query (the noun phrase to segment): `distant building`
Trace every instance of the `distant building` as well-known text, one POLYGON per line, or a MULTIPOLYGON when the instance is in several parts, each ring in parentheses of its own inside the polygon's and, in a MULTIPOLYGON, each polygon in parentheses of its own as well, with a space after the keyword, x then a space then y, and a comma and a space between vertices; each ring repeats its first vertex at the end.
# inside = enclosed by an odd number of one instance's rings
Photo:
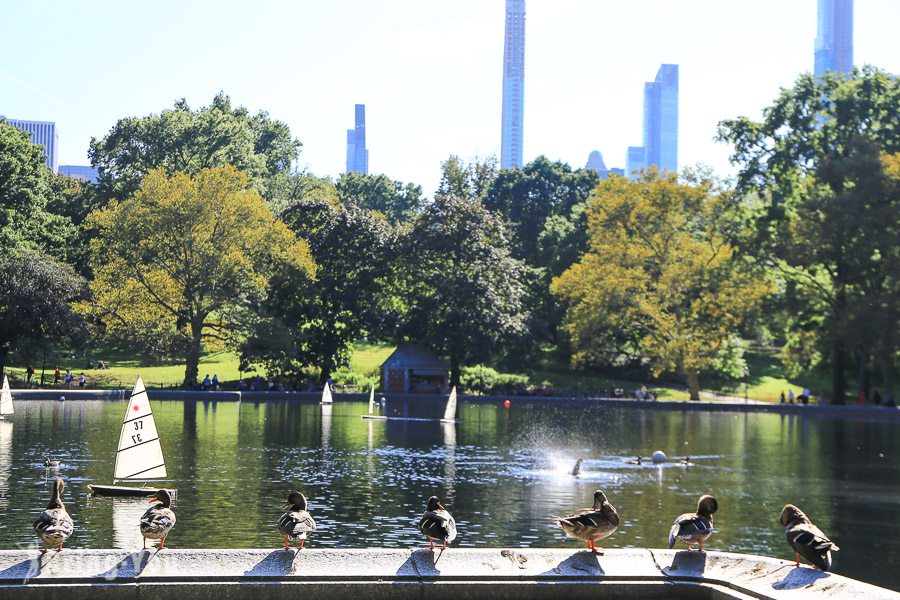
POLYGON ((678 172, 678 106, 679 84, 679 66, 672 64, 662 64, 658 72, 655 81, 646 83, 644 91, 643 131, 644 167, 654 166, 661 170, 665 169, 671 172, 678 172))
POLYGON ((380 367, 380 387, 387 393, 428 393, 432 394, 448 392, 449 372, 450 368, 448 362, 440 358, 428 348, 411 342, 402 342, 380 367))
POLYGON ((595 170, 600 175, 601 179, 605 179, 609 172, 606 166, 601 153, 595 149, 589 155, 585 168, 595 170))
POLYGON ((626 176, 625 175, 625 170, 622 168, 610 168, 609 171, 609 175, 616 175, 622 177, 626 176))
POLYGON ((627 148, 625 174, 631 179, 635 179, 640 170, 646 168, 645 149, 643 146, 631 146, 627 148))
POLYGON ((506 0, 506 11, 504 49, 502 103, 501 150, 501 168, 507 169, 523 167, 523 132, 524 86, 525 24, 525 0, 506 0))
POLYGON ((853 69, 853 0, 818 0, 817 29, 817 36, 815 42, 815 51, 814 74, 819 77, 829 70, 845 74, 853 69))
POLYGON ((8 124, 30 133, 32 142, 44 146, 44 154, 47 158, 47 164, 53 173, 58 172, 58 147, 59 141, 58 130, 55 122, 32 121, 6 118, 0 114, 0 119, 5 119, 8 124))
POLYGON ((60 165, 58 173, 76 179, 82 179, 92 183, 96 183, 98 179, 98 170, 95 168, 90 166, 68 165, 60 165))
POLYGON ((347 143, 346 172, 357 172, 363 174, 368 174, 368 150, 366 146, 365 123, 365 104, 355 104, 355 128, 347 131, 347 143))

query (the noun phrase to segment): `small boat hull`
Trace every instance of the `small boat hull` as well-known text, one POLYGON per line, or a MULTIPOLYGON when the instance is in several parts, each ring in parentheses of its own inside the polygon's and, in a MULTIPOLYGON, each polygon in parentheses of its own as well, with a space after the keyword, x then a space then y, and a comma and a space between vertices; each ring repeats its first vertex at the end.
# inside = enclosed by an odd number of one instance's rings
POLYGON ((177 490, 169 488, 157 487, 136 487, 109 485, 88 484, 88 487, 94 495, 105 496, 128 497, 146 497, 154 494, 160 489, 165 489, 174 500, 177 495, 177 490))

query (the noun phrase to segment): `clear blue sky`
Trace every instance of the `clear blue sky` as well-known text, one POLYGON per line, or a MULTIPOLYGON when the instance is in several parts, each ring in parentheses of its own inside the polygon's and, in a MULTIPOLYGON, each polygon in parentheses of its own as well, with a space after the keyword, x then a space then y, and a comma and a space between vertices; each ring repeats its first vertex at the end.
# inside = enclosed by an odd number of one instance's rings
MULTIPOLYGON (((353 127, 354 103, 366 104, 370 172, 421 185, 431 197, 440 178, 440 163, 453 153, 465 158, 499 156, 504 0, 424 0, 167 1, 158 2, 10 0, 3 7, 0 28, 0 113, 13 118, 56 121, 60 132, 59 164, 86 164, 90 137, 103 137, 120 117, 158 113, 183 96, 194 109, 208 104, 221 89, 236 103, 286 122, 304 146, 299 163, 317 175, 337 177, 344 170, 346 130, 353 127)), ((653 79, 661 62, 680 64, 680 166, 703 162, 729 176, 728 147, 712 142, 717 121, 744 114, 753 118, 802 72, 812 71, 817 1, 805 0, 527 0, 524 161, 542 155, 582 168, 591 150, 600 150, 609 167, 623 167, 627 145, 640 145, 643 82, 653 79)), ((855 0, 854 62, 900 72, 896 27, 900 20, 900 0, 855 0)))

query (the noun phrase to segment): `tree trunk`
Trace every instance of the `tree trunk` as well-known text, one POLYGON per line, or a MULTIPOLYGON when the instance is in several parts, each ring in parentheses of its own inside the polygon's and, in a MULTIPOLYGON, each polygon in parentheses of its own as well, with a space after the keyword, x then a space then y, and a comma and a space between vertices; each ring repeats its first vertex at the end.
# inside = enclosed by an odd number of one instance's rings
POLYGON ((832 404, 841 405, 845 404, 845 395, 846 391, 845 386, 845 352, 841 339, 834 342, 833 354, 832 377, 832 404))
POLYGON ((868 353, 860 349, 858 371, 858 390, 864 392, 866 399, 871 398, 870 382, 868 366, 869 358, 868 353))
POLYGON ((688 388, 690 396, 690 400, 695 401, 700 401, 699 391, 700 391, 698 376, 696 373, 691 373, 687 375, 688 388))
POLYGON ((460 369, 459 358, 455 355, 451 355, 450 358, 451 365, 450 386, 451 387, 460 385, 460 369))
POLYGON ((192 339, 187 351, 185 375, 182 386, 187 389, 191 389, 196 385, 199 372, 199 364, 201 349, 203 319, 194 319, 191 323, 191 327, 192 339))

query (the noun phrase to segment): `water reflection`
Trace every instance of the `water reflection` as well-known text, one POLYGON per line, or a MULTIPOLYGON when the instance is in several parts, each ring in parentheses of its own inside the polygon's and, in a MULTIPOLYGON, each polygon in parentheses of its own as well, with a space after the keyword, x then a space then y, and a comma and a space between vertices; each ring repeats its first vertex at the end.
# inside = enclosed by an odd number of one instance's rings
MULTIPOLYGON (((458 520, 460 535, 454 546, 579 547, 555 526, 551 518, 589 505, 594 489, 603 489, 622 517, 620 528, 607 542, 610 547, 665 546, 672 519, 693 507, 702 493, 713 493, 720 500, 715 533, 703 547, 792 558, 777 520, 784 503, 797 503, 842 549, 835 557, 836 572, 891 587, 900 587, 900 575, 876 566, 900 559, 900 467, 897 460, 898 424, 736 413, 642 412, 612 411, 591 405, 474 404, 460 404, 457 423, 360 419, 369 408, 365 401, 324 406, 285 395, 266 402, 154 402, 154 414, 173 485, 178 488, 178 523, 166 543, 174 548, 277 547, 283 543, 274 526, 289 490, 301 489, 320 527, 308 543, 315 547, 408 547, 422 544, 415 525, 429 495, 439 495, 458 520), (659 448, 673 458, 661 465, 627 463, 659 448), (682 468, 677 459, 690 455, 693 466, 682 468), (577 459, 583 459, 581 474, 570 475, 577 459), (210 529, 209 519, 229 526, 210 529)), ((48 495, 43 462, 46 455, 64 461, 58 473, 67 480, 65 503, 78 526, 71 547, 141 547, 137 520, 148 503, 139 500, 87 499, 87 482, 109 482, 125 402, 17 402, 15 423, 0 421, 0 548, 32 543, 31 523, 48 495)), ((439 419, 446 401, 438 397, 432 402, 405 403, 392 398, 388 414, 439 419)))

